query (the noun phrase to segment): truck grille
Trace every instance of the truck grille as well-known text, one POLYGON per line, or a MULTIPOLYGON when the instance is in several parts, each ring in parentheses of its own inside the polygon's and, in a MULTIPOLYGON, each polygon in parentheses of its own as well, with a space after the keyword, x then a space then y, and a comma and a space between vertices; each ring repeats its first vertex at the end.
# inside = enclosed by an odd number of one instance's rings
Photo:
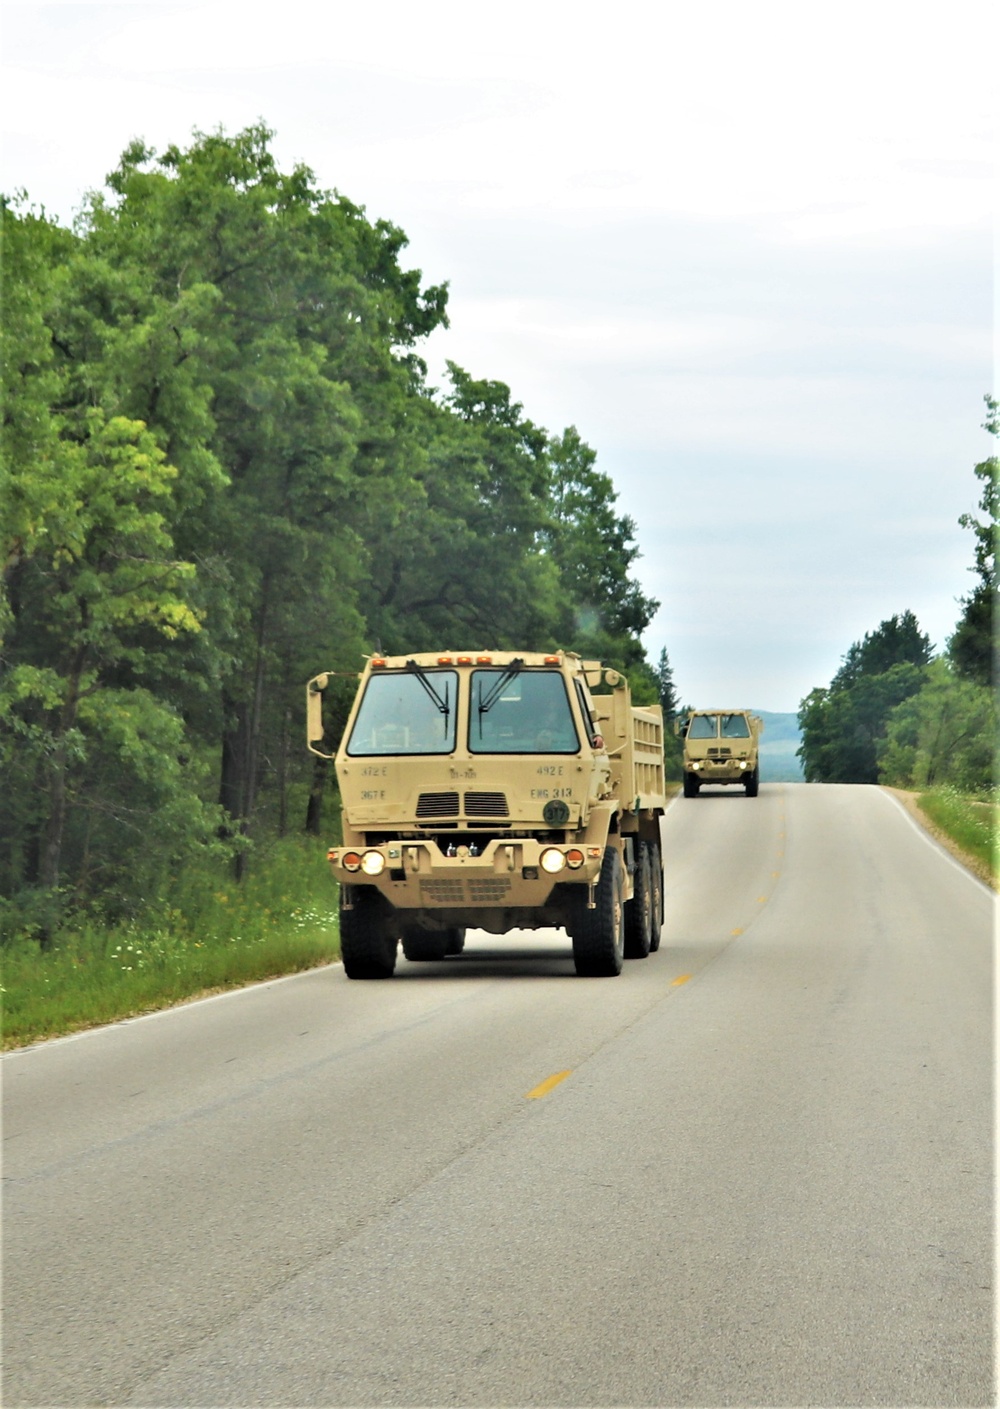
POLYGON ((469 880, 468 884, 469 892, 469 900, 474 903, 487 904, 504 901, 510 890, 510 881, 505 877, 495 879, 469 880))
POLYGON ((421 902, 442 905, 462 905, 467 901, 474 904, 494 904, 504 902, 510 891, 511 883, 508 877, 463 880, 459 879, 425 880, 420 881, 421 902))
POLYGON ((421 899, 428 902, 440 904, 461 904, 464 900, 464 885, 462 880, 422 880, 420 884, 421 899))
POLYGON ((510 815, 505 794, 496 792, 465 792, 465 815, 469 817, 506 817, 510 815))
POLYGON ((419 795, 416 810, 416 817, 420 819, 457 816, 459 811, 459 799, 457 791, 434 793, 423 793, 419 795))

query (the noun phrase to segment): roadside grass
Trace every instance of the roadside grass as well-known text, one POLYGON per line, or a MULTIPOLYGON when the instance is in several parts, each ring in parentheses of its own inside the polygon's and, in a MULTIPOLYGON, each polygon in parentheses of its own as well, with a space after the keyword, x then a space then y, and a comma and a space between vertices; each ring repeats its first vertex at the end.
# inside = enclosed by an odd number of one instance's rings
POLYGON ((1000 808, 995 797, 975 797, 966 795, 949 788, 941 788, 922 793, 917 798, 918 805, 932 825, 945 835, 959 849, 976 863, 974 868, 986 878, 992 878, 995 886, 1000 878, 1000 851, 998 845, 997 825, 1000 808))
POLYGON ((167 1007, 204 994, 321 965, 339 958, 337 889, 325 862, 325 844, 306 838, 284 839, 255 855, 248 875, 239 887, 221 870, 180 875, 167 900, 141 909, 134 918, 110 927, 87 922, 61 932, 47 953, 29 938, 13 939, 2 948, 2 1046, 7 1049, 167 1007))

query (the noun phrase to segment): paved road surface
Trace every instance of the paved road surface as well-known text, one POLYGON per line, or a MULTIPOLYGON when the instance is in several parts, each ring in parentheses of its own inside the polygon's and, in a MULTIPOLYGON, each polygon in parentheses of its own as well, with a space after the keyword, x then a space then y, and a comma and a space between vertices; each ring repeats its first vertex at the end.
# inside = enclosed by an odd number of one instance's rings
POLYGON ((472 936, 462 958, 437 965, 401 964, 391 983, 349 983, 337 966, 5 1058, 5 1405, 251 1406, 368 1405, 986 1406, 992 1404, 992 897, 925 838, 890 796, 875 788, 769 785, 755 802, 726 790, 675 803, 664 822, 668 918, 661 951, 613 980, 576 979, 564 935, 472 936))

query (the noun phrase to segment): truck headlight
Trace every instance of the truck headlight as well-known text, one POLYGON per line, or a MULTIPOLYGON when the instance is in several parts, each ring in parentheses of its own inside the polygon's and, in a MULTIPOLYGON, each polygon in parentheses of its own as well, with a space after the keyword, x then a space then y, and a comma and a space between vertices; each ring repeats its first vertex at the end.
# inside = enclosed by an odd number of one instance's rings
POLYGON ((549 848, 541 852, 540 859, 540 865, 547 873, 554 874, 560 871, 566 864, 566 858, 563 852, 555 848, 549 848))
POLYGON ((341 862, 345 869, 351 872, 355 872, 359 870, 361 866, 361 858, 356 852, 344 852, 341 862))
POLYGON ((381 874, 385 867, 385 859, 381 852, 370 850, 364 853, 361 859, 361 869, 365 874, 373 877, 381 874))
POLYGON ((747 765, 746 760, 741 760, 739 763, 739 767, 742 769, 746 769, 747 765))
POLYGON ((694 761, 692 764, 692 769, 696 771, 700 769, 701 765, 700 761, 694 761))
POLYGON ((577 869, 584 864, 585 858, 583 852, 578 849, 572 849, 566 853, 566 859, 568 866, 572 869, 577 869))

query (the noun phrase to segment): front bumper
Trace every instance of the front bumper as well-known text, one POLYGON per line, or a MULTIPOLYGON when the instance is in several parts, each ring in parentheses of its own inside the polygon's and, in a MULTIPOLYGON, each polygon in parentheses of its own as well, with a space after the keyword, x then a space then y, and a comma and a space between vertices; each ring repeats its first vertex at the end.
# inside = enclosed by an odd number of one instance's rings
POLYGON ((701 783, 722 783, 743 782, 752 772, 750 760, 716 759, 693 760, 688 766, 689 770, 701 783))
POLYGON ((457 846, 455 856, 445 855, 433 841, 416 838, 389 842, 370 847, 336 847, 327 852, 332 872, 342 886, 373 885, 398 909, 515 908, 536 908, 545 904, 555 884, 592 884, 599 876, 604 848, 573 844, 554 844, 531 838, 494 839, 485 843, 481 854, 473 855, 469 846, 457 846), (542 853, 583 853, 582 863, 552 871, 542 865, 542 853), (345 866, 344 857, 360 857, 361 867, 345 866))

